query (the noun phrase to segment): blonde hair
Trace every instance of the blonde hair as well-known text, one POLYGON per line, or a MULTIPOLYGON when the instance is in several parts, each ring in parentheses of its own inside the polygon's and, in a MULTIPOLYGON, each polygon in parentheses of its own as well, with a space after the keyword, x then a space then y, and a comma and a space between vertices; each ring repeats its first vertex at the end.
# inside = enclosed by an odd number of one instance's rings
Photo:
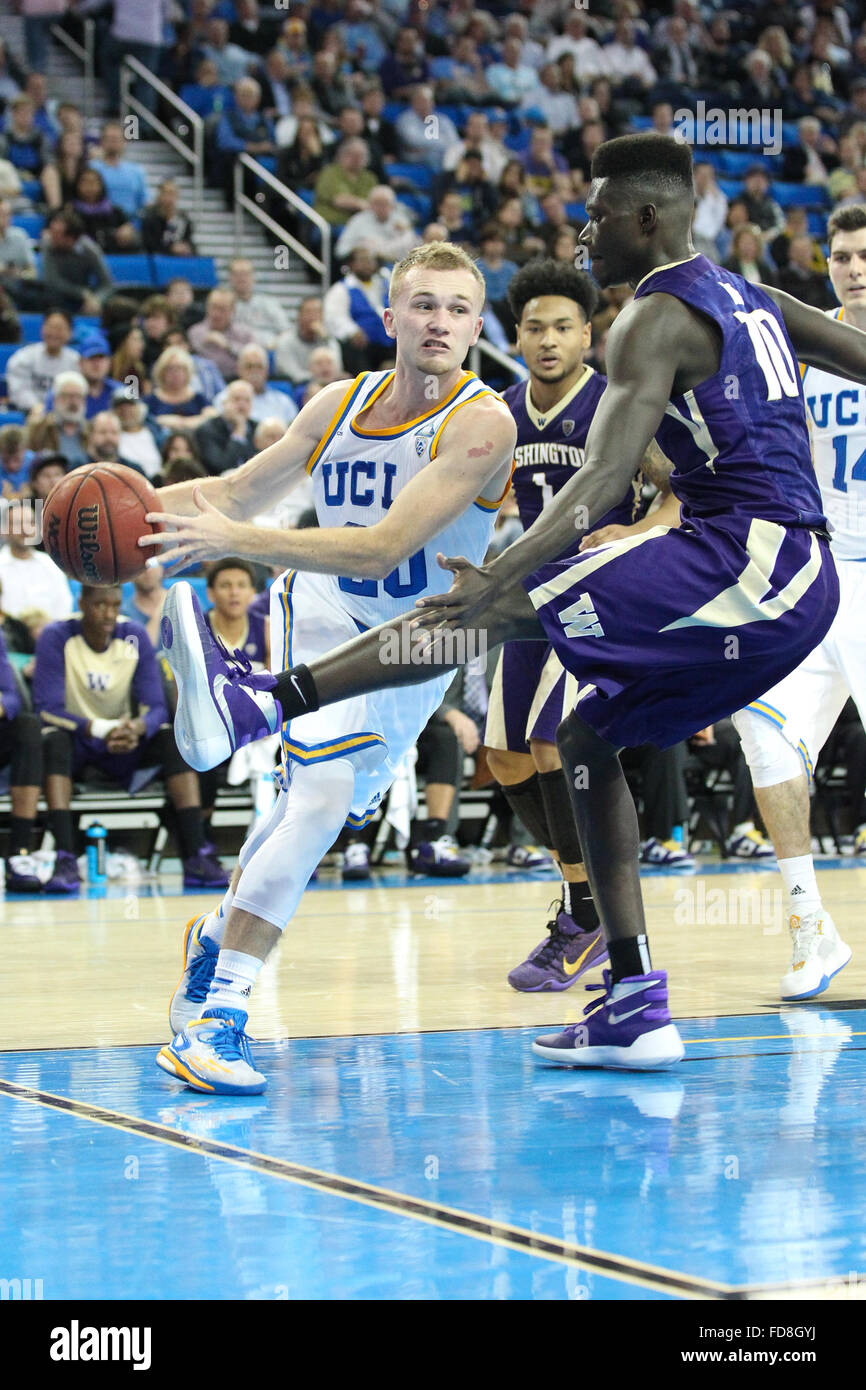
POLYGON ((187 350, 179 345, 175 345, 167 348, 162 352, 154 364, 152 371, 152 380, 155 388, 161 388, 163 375, 167 366, 177 363, 181 365, 186 369, 188 376, 188 383, 190 387, 196 370, 191 356, 187 350))
POLYGON ((403 287, 403 283, 408 273, 417 268, 439 271, 464 270, 472 275, 478 287, 482 305, 486 297, 485 281, 474 259, 461 246, 441 241, 434 241, 416 246, 400 261, 393 268, 389 285, 389 304, 393 305, 403 287))

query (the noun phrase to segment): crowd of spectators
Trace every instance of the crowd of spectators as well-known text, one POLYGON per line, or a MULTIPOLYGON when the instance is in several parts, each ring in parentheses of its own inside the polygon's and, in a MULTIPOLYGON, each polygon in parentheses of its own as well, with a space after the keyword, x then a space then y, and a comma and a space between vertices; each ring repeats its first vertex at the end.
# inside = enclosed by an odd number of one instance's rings
MULTIPOLYGON (((505 292, 516 269, 538 254, 575 261, 593 152, 606 138, 645 128, 674 134, 681 111, 759 109, 771 123, 746 145, 733 129, 722 144, 695 144, 696 249, 754 282, 776 285, 819 309, 834 304, 826 273, 825 220, 835 207, 866 201, 866 26, 855 0, 726 5, 695 0, 605 0, 588 10, 565 0, 379 0, 322 0, 278 6, 231 0, 17 0, 25 19, 23 50, 0 49, 0 482, 4 500, 45 496, 62 473, 82 463, 118 459, 160 483, 225 472, 276 440, 313 393, 345 374, 392 365, 394 348, 382 325, 390 266, 420 241, 452 240, 476 255, 486 282, 485 337, 506 356, 518 356, 505 292), (311 284, 300 304, 258 286, 253 262, 237 257, 205 295, 184 274, 184 261, 199 254, 201 234, 173 179, 151 188, 119 108, 120 59, 129 52, 179 95, 205 122, 207 178, 232 204, 236 156, 247 152, 322 216, 332 230, 331 286, 324 294, 311 284), (96 22, 99 72, 109 92, 109 117, 93 125, 76 102, 53 99, 45 77, 53 22, 78 35, 84 18, 96 22), (173 272, 145 293, 126 288, 122 261, 134 256, 170 258, 173 272)), ((40 549, 7 528, 0 557, 4 633, 14 656, 30 659, 48 618, 67 620, 78 597, 40 549)), ((319 253, 317 234, 296 210, 251 175, 249 183, 274 219, 319 253)), ((603 371, 606 333, 632 292, 619 286, 603 292, 594 322, 591 364, 603 371)), ((134 620, 155 638, 163 587, 151 571, 136 584, 134 620)), ((444 712, 430 746, 473 752, 466 711, 444 712)), ((646 821, 660 840, 682 808, 669 783, 646 821)), ((179 117, 146 82, 135 93, 171 126, 179 117)), ((309 500, 304 495, 280 512, 281 524, 295 524, 309 500)), ((427 810, 437 828, 451 802, 446 793, 427 810)), ((202 846, 185 818, 185 845, 193 859, 202 846)), ((698 749, 727 747, 727 735, 710 733, 698 749)), ((512 379, 502 366, 490 366, 494 385, 512 379)))

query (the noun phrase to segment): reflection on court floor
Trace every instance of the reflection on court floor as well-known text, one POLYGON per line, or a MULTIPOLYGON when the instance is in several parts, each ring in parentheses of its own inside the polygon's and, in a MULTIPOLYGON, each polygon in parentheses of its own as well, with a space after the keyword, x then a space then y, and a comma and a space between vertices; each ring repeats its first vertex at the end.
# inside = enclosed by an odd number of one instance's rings
MULTIPOLYGON (((365 914, 351 914, 348 893, 318 894, 304 907, 306 930, 273 969, 260 1013, 278 1039, 260 1043, 255 1054, 271 1081, 265 1096, 233 1100, 201 1097, 171 1082, 152 1063, 165 1028, 159 1023, 164 953, 187 903, 164 897, 131 927, 106 926, 117 913, 110 902, 65 904, 51 924, 41 918, 42 902, 7 905, 3 943, 29 962, 54 1021, 19 995, 16 1007, 30 1019, 26 1045, 4 1032, 0 1062, 0 1109, 5 1131, 0 1209, 0 1279, 41 1280, 43 1298, 299 1298, 660 1299, 865 1296, 866 1139, 861 1122, 866 1003, 857 961, 814 1003, 785 1007, 773 1002, 773 963, 783 946, 756 931, 763 978, 756 987, 752 954, 743 986, 747 1009, 680 1018, 687 1060, 671 1073, 641 1076, 560 1069, 537 1062, 528 1047, 540 1023, 577 1015, 587 996, 521 997, 501 986, 500 967, 526 939, 527 922, 510 923, 502 902, 526 901, 533 913, 551 885, 499 883, 367 889, 365 914), (74 1004, 44 940, 65 930, 82 963, 74 1004), (403 989, 405 999, 387 1003, 389 1029, 363 1032, 343 1021, 376 1018, 357 1001, 373 985, 382 995, 403 989), (106 954, 118 969, 110 1008, 91 982, 106 954), (424 891, 456 900, 442 923, 423 916, 424 891), (310 1017, 316 1000, 319 1035, 292 1036, 291 1013, 310 1017), (436 981, 429 965, 445 931, 454 939, 436 981), (439 1008, 450 978, 457 1003, 439 1008), (70 1039, 56 1042, 65 1008, 70 1039), (113 948, 126 931, 127 964, 113 948), (85 962, 90 958, 90 1037, 85 962), (506 1026, 490 1026, 497 1007, 506 1026)), ((712 1000, 715 974, 736 990, 736 942, 746 937, 736 924, 684 940, 659 932, 671 973, 703 974, 712 1000)), ((863 869, 851 868, 822 881, 839 924, 857 950, 854 916, 843 928, 839 909, 862 898, 863 869)), ((651 917, 662 915, 677 885, 648 883, 651 917)))

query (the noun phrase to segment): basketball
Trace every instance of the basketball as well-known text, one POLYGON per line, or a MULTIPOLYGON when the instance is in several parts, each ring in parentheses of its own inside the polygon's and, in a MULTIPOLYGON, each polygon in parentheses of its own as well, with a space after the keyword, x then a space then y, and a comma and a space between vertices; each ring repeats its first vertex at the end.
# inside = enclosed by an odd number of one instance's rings
POLYGON ((85 584, 100 585, 122 584, 141 572, 150 553, 138 547, 138 538, 148 532, 158 532, 164 527, 145 523, 145 513, 160 509, 155 489, 146 477, 120 464, 102 462, 76 468, 55 485, 45 502, 43 517, 43 537, 47 553, 66 575, 85 584))

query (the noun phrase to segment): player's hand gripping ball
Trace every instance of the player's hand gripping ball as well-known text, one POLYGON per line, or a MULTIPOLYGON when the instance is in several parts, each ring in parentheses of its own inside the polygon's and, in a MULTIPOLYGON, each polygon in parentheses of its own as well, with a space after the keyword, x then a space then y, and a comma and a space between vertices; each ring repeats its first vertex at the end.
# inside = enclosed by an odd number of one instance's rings
POLYGON ((42 521, 43 540, 47 553, 68 577, 90 585, 116 585, 131 580, 144 569, 147 556, 138 545, 139 537, 150 532, 157 533, 164 529, 162 525, 146 523, 145 514, 158 510, 157 494, 149 480, 134 470, 115 463, 97 463, 76 468, 54 486, 45 502, 42 521))

